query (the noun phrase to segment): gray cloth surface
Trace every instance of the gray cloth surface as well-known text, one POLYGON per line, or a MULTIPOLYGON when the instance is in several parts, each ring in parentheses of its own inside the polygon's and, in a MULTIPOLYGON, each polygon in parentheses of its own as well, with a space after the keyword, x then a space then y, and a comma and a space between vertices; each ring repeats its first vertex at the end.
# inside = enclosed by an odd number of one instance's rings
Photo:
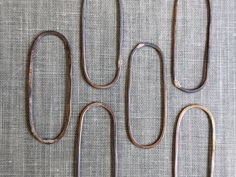
MULTIPOLYGON (((117 117, 118 131, 118 177, 168 177, 172 176, 173 131, 177 115, 182 108, 191 103, 198 103, 207 107, 214 115, 216 122, 217 144, 215 167, 215 177, 236 177, 236 49, 236 0, 218 0, 212 1, 212 21, 210 47, 210 64, 208 81, 206 87, 200 92, 193 94, 186 94, 176 89, 171 82, 170 67, 171 24, 172 16, 173 0, 124 0, 124 33, 123 64, 120 80, 113 88, 106 90, 97 90, 88 85, 83 79, 80 68, 79 36, 80 0, 0 0, 0 160, 0 176, 7 177, 74 177, 75 164, 74 151, 75 132, 79 113, 83 107, 92 101, 103 101, 111 106, 117 117), (59 143, 51 145, 44 145, 37 142, 30 134, 27 128, 26 87, 26 77, 27 55, 29 47, 34 37, 40 32, 46 30, 55 30, 64 34, 69 41, 71 47, 73 72, 72 114, 70 123, 65 136, 59 143), (150 150, 142 150, 131 144, 127 137, 125 123, 125 82, 128 58, 130 51, 140 41, 154 43, 160 47, 164 53, 168 99, 168 123, 164 139, 159 146, 150 150)), ((35 69, 34 94, 34 114, 37 131, 44 137, 53 137, 58 131, 62 122, 65 94, 65 62, 62 43, 56 37, 46 37, 38 46, 36 56, 33 61, 35 69)), ((133 69, 133 82, 130 109, 134 136, 139 142, 150 143, 157 137, 160 127, 160 86, 159 61, 155 52, 150 49, 145 49, 136 53, 133 69)), ((88 0, 87 19, 87 60, 89 74, 95 83, 105 83, 111 80, 115 74, 116 26, 116 4, 114 0, 88 0)), ((195 86, 200 81, 204 47, 206 18, 205 0, 179 1, 179 12, 177 24, 176 74, 181 84, 187 87, 195 86)), ((110 122, 109 115, 102 109, 93 109, 86 114, 82 142, 81 176, 111 176, 110 129, 110 122)), ((179 163, 179 176, 185 177, 206 176, 207 170, 207 162, 209 126, 205 115, 199 111, 193 110, 187 113, 181 127, 181 135, 179 163)))

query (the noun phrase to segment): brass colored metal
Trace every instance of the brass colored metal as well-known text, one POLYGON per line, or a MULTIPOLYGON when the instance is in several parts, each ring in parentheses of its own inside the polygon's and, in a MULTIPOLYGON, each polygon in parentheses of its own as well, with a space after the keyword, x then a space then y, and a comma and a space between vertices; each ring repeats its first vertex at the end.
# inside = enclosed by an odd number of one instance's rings
POLYGON ((167 98, 165 82, 165 78, 164 59, 163 54, 160 48, 157 46, 153 44, 149 43, 139 43, 132 51, 130 55, 128 69, 127 91, 126 95, 127 101, 127 108, 127 133, 130 140, 134 145, 140 148, 147 149, 153 148, 159 144, 160 144, 161 140, 163 139, 166 127, 167 111, 167 98), (159 56, 160 60, 160 64, 161 84, 161 92, 162 96, 161 105, 162 110, 161 114, 162 120, 162 124, 159 137, 153 143, 149 144, 141 144, 136 141, 132 134, 132 130, 130 120, 130 96, 131 88, 132 74, 131 69, 132 71, 132 65, 133 57, 138 49, 139 50, 140 50, 145 47, 149 47, 155 50, 159 56))
POLYGON ((29 104, 28 102, 29 110, 29 125, 30 131, 34 137, 35 139, 44 144, 52 144, 58 142, 64 135, 67 129, 69 122, 70 118, 71 106, 71 79, 72 75, 71 66, 71 55, 69 43, 65 36, 58 32, 54 31, 45 31, 41 33, 34 39, 34 40, 29 51, 29 58, 28 79, 28 90, 29 104), (37 132, 34 124, 33 111, 33 83, 34 79, 33 74, 34 69, 33 66, 33 58, 35 54, 37 45, 45 36, 55 36, 59 38, 63 43, 64 45, 65 54, 67 65, 67 72, 69 76, 67 80, 66 101, 64 119, 62 127, 60 133, 53 138, 51 139, 46 138, 42 138, 37 132))
POLYGON ((100 107, 104 109, 109 113, 111 117, 112 125, 113 133, 112 131, 113 137, 113 155, 114 173, 112 176, 117 177, 118 164, 117 147, 117 137, 116 120, 115 115, 111 108, 106 104, 105 103, 97 102, 92 102, 83 109, 80 115, 78 127, 78 134, 76 152, 77 165, 76 174, 77 177, 80 177, 80 167, 81 149, 81 143, 82 137, 83 123, 86 112, 90 110, 91 108, 100 107))
POLYGON ((122 62, 122 57, 123 37, 123 12, 123 0, 116 0, 118 12, 119 14, 117 18, 118 23, 117 32, 118 32, 117 47, 118 48, 116 53, 117 61, 116 68, 116 72, 114 77, 111 82, 107 83, 108 84, 101 85, 94 83, 91 79, 88 73, 86 62, 86 17, 85 12, 86 14, 85 8, 86 10, 87 0, 82 0, 81 13, 82 13, 81 16, 81 61, 82 71, 85 79, 87 83, 91 86, 96 89, 107 89, 113 87, 119 79, 121 70, 122 62))
POLYGON ((216 137, 215 122, 214 118, 211 112, 206 108, 200 105, 196 104, 192 104, 184 108, 179 115, 176 126, 175 144, 174 161, 174 177, 177 177, 178 175, 178 150, 179 150, 178 146, 179 142, 179 138, 181 122, 182 121, 185 114, 188 111, 195 108, 203 111, 207 114, 208 118, 210 121, 211 125, 211 129, 212 133, 211 134, 212 144, 210 158, 209 175, 209 177, 213 177, 214 169, 215 156, 216 146, 216 137))
POLYGON ((202 74, 202 78, 200 83, 199 84, 196 88, 185 88, 181 86, 181 85, 177 78, 176 80, 175 71, 175 57, 176 39, 176 26, 178 3, 179 0, 175 0, 174 3, 173 13, 172 30, 172 46, 171 51, 172 65, 171 70, 172 77, 172 81, 175 87, 184 92, 189 93, 194 93, 200 91, 206 85, 208 76, 209 60, 209 50, 210 36, 211 18, 211 7, 210 0, 206 0, 207 10, 207 19, 206 34, 205 47, 204 58, 203 56, 204 61, 202 74))

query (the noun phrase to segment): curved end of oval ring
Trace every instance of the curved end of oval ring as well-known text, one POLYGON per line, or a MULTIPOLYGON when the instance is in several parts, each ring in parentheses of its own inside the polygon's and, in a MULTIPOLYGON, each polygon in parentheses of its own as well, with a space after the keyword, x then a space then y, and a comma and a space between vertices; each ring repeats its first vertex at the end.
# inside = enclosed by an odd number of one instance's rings
POLYGON ((152 143, 148 144, 142 144, 138 143, 130 133, 128 133, 128 136, 132 144, 139 148, 144 149, 150 149, 154 148, 159 145, 164 137, 165 130, 164 129, 161 133, 161 134, 158 139, 158 140, 152 143))
POLYGON ((190 88, 190 89, 182 87, 179 81, 175 79, 173 81, 174 86, 178 89, 186 93, 195 93, 202 90, 205 86, 207 81, 207 79, 206 79, 195 88, 190 88))
POLYGON ((90 78, 87 72, 87 70, 83 72, 85 73, 83 74, 86 81, 89 85, 96 89, 108 89, 114 86, 118 81, 120 76, 121 65, 119 62, 117 66, 117 72, 116 70, 115 76, 111 82, 103 85, 100 85, 93 82, 90 78))
POLYGON ((35 130, 31 129, 31 133, 34 138, 39 142, 43 144, 48 144, 46 145, 54 144, 60 141, 64 135, 65 133, 65 131, 61 132, 59 135, 54 138, 48 139, 44 138, 46 139, 40 137, 36 131, 37 130, 33 129, 35 130))
POLYGON ((40 141, 41 143, 50 145, 51 144, 57 143, 60 139, 47 139, 49 140, 44 140, 40 141))

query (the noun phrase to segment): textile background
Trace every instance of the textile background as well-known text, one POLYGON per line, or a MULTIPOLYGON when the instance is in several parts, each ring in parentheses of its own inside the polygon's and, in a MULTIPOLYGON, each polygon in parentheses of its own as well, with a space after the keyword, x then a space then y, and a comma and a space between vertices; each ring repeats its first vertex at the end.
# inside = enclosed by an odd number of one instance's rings
MULTIPOLYGON (((172 177, 174 127, 177 116, 181 109, 191 103, 196 103, 204 105, 211 111, 215 118, 216 124, 217 145, 215 167, 215 177, 236 177, 236 47, 236 0, 217 0, 211 1, 212 9, 212 20, 210 46, 210 61, 208 83, 202 91, 192 94, 186 94, 176 89, 171 82, 170 67, 171 28, 173 4, 175 0, 127 0, 123 1, 124 25, 123 64, 120 79, 113 88, 105 90, 97 90, 88 85, 83 78, 80 67, 80 0, 0 0, 0 160, 0 176, 7 177, 74 177, 75 163, 74 153, 75 132, 77 125, 79 112, 89 103, 93 101, 102 101, 111 106, 117 118, 118 144, 118 177, 172 177), (29 48, 35 36, 45 30, 55 30, 65 35, 71 45, 73 74, 72 83, 72 114, 70 123, 64 138, 56 144, 50 145, 44 145, 37 142, 30 134, 27 127, 26 86, 27 56, 29 48), (125 124, 126 120, 125 111, 125 90, 128 56, 138 42, 150 42, 159 46, 164 54, 168 100, 168 121, 165 137, 158 147, 148 150, 142 150, 131 144, 127 137, 125 124)), ((66 70, 66 65, 62 43, 56 37, 45 37, 38 46, 36 56, 33 60, 34 64, 34 91, 33 96, 35 124, 38 132, 44 137, 53 137, 61 127, 64 110, 66 70)), ((130 111, 134 136, 140 143, 149 143, 155 140, 160 131, 160 63, 157 55, 153 50, 145 48, 135 55, 132 72, 133 73, 130 111)), ((116 0, 87 0, 87 20, 86 27, 87 41, 86 50, 88 71, 93 81, 97 83, 107 83, 114 77, 116 56, 117 25, 116 0)), ((202 71, 206 24, 206 6, 204 0, 192 0, 190 1, 179 1, 179 8, 177 22, 176 74, 181 84, 187 87, 193 87, 200 82, 202 71)), ((81 176, 111 176, 110 125, 109 115, 102 109, 92 109, 86 115, 83 129, 82 142, 81 176)), ((206 176, 207 170, 209 131, 209 124, 204 113, 192 109, 186 115, 181 127, 179 161, 179 176, 184 177, 206 176)))

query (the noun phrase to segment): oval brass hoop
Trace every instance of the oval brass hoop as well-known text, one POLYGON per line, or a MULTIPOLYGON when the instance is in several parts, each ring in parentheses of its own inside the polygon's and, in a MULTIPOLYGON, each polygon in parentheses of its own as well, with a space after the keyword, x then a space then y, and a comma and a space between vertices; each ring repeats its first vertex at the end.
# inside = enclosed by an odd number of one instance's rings
POLYGON ((87 83, 91 86, 96 89, 107 89, 112 87, 116 84, 119 79, 121 70, 122 62, 122 57, 123 37, 123 0, 117 0, 116 2, 119 15, 117 18, 118 23, 117 32, 118 30, 118 35, 117 44, 118 48, 116 54, 117 59, 116 68, 116 72, 114 77, 111 82, 107 83, 108 84, 101 85, 94 83, 91 79, 88 73, 86 62, 86 17, 85 13, 86 5, 87 5, 86 0, 82 0, 81 13, 82 13, 81 18, 81 63, 83 75, 87 83))
POLYGON ((92 108, 100 107, 104 109, 110 114, 112 123, 113 132, 113 148, 114 162, 113 160, 114 166, 114 177, 117 177, 118 164, 117 147, 117 135, 116 122, 116 118, 114 113, 110 107, 107 104, 99 102, 93 102, 89 104, 82 110, 82 111, 80 115, 78 127, 78 135, 76 151, 77 167, 76 172, 76 176, 79 177, 80 177, 80 167, 81 149, 82 131, 83 123, 86 112, 90 110, 92 108))
POLYGON ((201 81, 197 87, 195 88, 185 88, 181 86, 181 85, 177 78, 176 80, 175 71, 175 55, 176 37, 176 27, 178 3, 179 0, 175 0, 174 3, 173 13, 172 30, 172 44, 171 51, 172 65, 171 69, 172 79, 173 85, 180 90, 187 93, 194 93, 200 91, 206 85, 208 76, 209 58, 209 49, 210 37, 211 19, 211 7, 210 0, 204 0, 206 1, 207 9, 207 17, 206 36, 205 47, 204 58, 204 62, 203 66, 202 77, 201 81))
POLYGON ((70 118, 71 106, 71 78, 72 74, 71 67, 71 55, 69 43, 65 36, 58 32, 54 31, 43 31, 45 32, 40 33, 34 40, 29 51, 29 58, 28 79, 28 85, 29 111, 29 125, 30 131, 35 139, 44 144, 52 144, 58 142, 64 135, 67 129, 69 122, 70 118), (69 77, 67 79, 67 85, 65 109, 64 119, 62 127, 60 133, 53 138, 52 139, 42 138, 37 132, 34 124, 33 115, 33 90, 32 92, 33 86, 33 79, 34 81, 33 73, 34 69, 33 68, 33 63, 32 58, 34 57, 36 50, 37 44, 46 36, 51 36, 49 35, 58 37, 63 43, 65 52, 67 67, 67 73, 69 73, 69 77))
POLYGON ((175 144, 174 161, 174 177, 177 177, 178 175, 178 151, 179 137, 181 122, 182 121, 185 114, 189 110, 194 108, 199 109, 205 112, 207 115, 211 123, 212 132, 211 136, 212 142, 212 146, 211 151, 209 173, 209 177, 213 177, 214 169, 215 154, 216 146, 216 137, 215 122, 214 118, 211 112, 206 108, 200 105, 196 104, 192 104, 184 108, 179 115, 176 126, 175 144))
POLYGON ((161 141, 163 139, 166 127, 167 111, 167 98, 165 82, 165 75, 164 62, 164 58, 161 49, 157 46, 153 44, 149 43, 139 43, 132 51, 130 55, 129 62, 128 71, 127 90, 127 116, 127 130, 128 136, 131 142, 136 146, 140 148, 147 149, 153 148, 158 145, 161 141), (162 119, 160 136, 154 142, 150 144, 141 144, 136 141, 132 134, 132 130, 130 120, 130 109, 129 111, 130 105, 130 95, 132 76, 132 66, 133 56, 135 55, 136 51, 141 49, 145 47, 148 47, 154 49, 157 53, 159 55, 160 61, 160 72, 162 77, 161 78, 161 94, 162 98, 161 103, 162 110, 161 115, 162 119))

